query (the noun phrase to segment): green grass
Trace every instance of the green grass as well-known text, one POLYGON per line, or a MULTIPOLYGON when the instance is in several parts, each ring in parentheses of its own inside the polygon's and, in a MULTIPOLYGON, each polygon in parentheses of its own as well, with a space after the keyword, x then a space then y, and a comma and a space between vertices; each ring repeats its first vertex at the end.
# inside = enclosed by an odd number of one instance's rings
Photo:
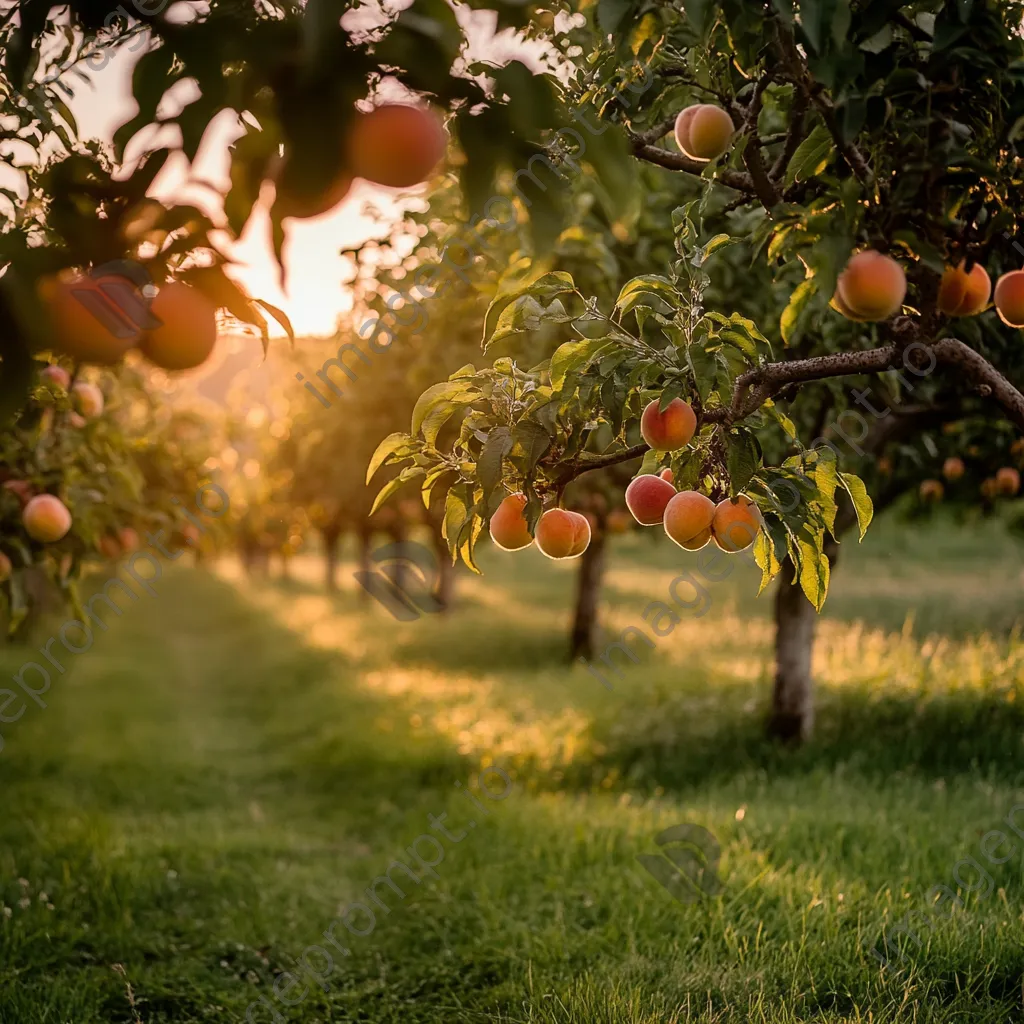
MULTIPOLYGON (((530 551, 514 557, 485 552, 483 579, 463 579, 453 614, 404 624, 358 602, 348 570, 340 597, 325 597, 312 562, 294 580, 243 584, 226 568, 220 576, 175 568, 53 683, 47 703, 5 727, 0 767, 0 1022, 236 1022, 263 995, 286 1021, 445 1022, 982 1021, 1020 1020, 1024 956, 1024 840, 1003 866, 988 866, 995 888, 923 936, 925 946, 884 971, 868 951, 884 925, 925 906, 925 892, 951 874, 1024 795, 1023 550, 993 522, 964 530, 879 523, 862 546, 846 544, 820 628, 818 735, 801 751, 780 750, 761 739, 771 676, 770 601, 745 569, 710 587, 709 614, 683 620, 640 665, 626 666, 610 692, 564 657, 573 572, 530 551), (446 841, 436 880, 408 888, 366 938, 333 932, 352 951, 291 1010, 274 997, 273 985, 363 889, 428 828, 428 815, 445 813, 452 831, 476 822, 459 843, 446 841), (635 861, 661 829, 686 820, 707 827, 722 843, 721 896, 688 906, 674 901, 635 861), (482 816, 461 791, 492 761, 514 777, 514 790, 482 816)), ((650 534, 621 540, 610 562, 606 624, 617 635, 695 559, 650 534)), ((0 657, 8 677, 29 654, 9 648, 0 657)))

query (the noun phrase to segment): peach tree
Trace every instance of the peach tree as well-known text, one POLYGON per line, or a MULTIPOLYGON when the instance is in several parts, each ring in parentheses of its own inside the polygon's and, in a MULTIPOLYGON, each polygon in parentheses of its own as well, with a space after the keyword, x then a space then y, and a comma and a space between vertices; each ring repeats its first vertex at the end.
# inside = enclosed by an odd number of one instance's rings
MULTIPOLYGON (((560 329, 565 339, 548 360, 522 366, 505 356, 480 369, 470 364, 422 394, 408 432, 387 437, 369 466, 402 465, 401 476, 446 492, 446 534, 453 555, 472 564, 474 546, 506 495, 523 492, 528 530, 534 531, 546 504, 557 505, 569 482, 595 469, 639 459, 642 474, 669 463, 677 486, 717 499, 747 494, 765 521, 753 547, 765 583, 788 563, 811 607, 820 609, 828 588, 830 543, 838 538, 840 512, 867 528, 873 505, 861 478, 843 470, 818 406, 809 416, 800 396, 833 395, 836 414, 854 407, 853 389, 875 379, 892 394, 893 374, 922 383, 897 417, 910 434, 947 401, 1024 428, 1024 398, 1011 380, 1021 380, 1022 279, 1014 222, 1021 203, 1019 138, 1024 121, 1024 46, 1020 3, 852 3, 841 0, 759 3, 690 0, 678 8, 619 0, 591 6, 553 41, 565 54, 585 53, 559 80, 580 127, 569 146, 564 131, 552 136, 547 165, 530 168, 533 178, 586 160, 591 137, 624 139, 635 158, 697 180, 701 196, 673 213, 677 258, 623 282, 615 302, 601 302, 550 259, 508 273, 484 320, 483 351, 511 336, 560 329), (670 451, 654 451, 638 435, 638 420, 652 401, 662 410, 678 398, 691 407, 696 421, 692 439, 670 451), (749 297, 715 289, 715 276, 733 245, 751 261, 750 285, 785 292, 782 308, 751 317, 749 297), (438 447, 439 429, 458 411, 464 414, 457 441, 438 447), (609 438, 602 451, 591 451, 587 441, 602 432, 609 438), (640 62, 645 86, 634 90, 640 62)), ((809 728, 806 670, 776 689, 777 732, 796 737, 809 728)))

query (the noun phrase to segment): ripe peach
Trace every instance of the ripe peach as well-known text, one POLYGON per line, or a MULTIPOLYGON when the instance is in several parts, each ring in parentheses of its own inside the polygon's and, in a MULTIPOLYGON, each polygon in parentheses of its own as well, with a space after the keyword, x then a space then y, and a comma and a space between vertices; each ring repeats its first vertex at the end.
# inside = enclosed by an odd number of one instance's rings
POLYGON ((966 261, 962 260, 956 268, 947 267, 940 282, 937 305, 938 310, 946 315, 955 317, 972 316, 981 312, 988 303, 992 288, 990 277, 980 264, 975 263, 969 274, 964 270, 966 261))
POLYGON ((964 475, 965 467, 963 460, 955 455, 946 459, 943 465, 943 474, 946 479, 951 482, 959 479, 964 475))
POLYGON ((996 283, 994 294, 994 303, 1000 319, 1009 326, 1016 328, 1024 327, 1024 270, 1015 270, 1002 275, 996 283))
POLYGON ((717 546, 725 552, 733 553, 744 549, 752 544, 763 524, 763 520, 760 511, 751 499, 744 495, 739 495, 735 500, 725 499, 716 506, 712 528, 712 533, 717 546))
POLYGON ((628 532, 632 519, 628 511, 621 508, 616 508, 611 511, 608 516, 606 522, 606 529, 608 533, 615 534, 623 534, 628 532))
POLYGON ((663 522, 666 507, 671 499, 677 494, 673 485, 659 476, 643 474, 634 478, 628 486, 625 495, 626 505, 636 522, 643 526, 652 526, 663 522))
POLYGON ((62 367, 56 364, 50 364, 41 370, 40 375, 40 380, 45 383, 52 384, 61 389, 67 391, 70 385, 70 374, 62 367))
POLYGON ((1002 467, 995 473, 995 479, 998 493, 1008 496, 1012 496, 1017 494, 1020 488, 1020 474, 1017 469, 1010 467, 1002 467))
POLYGON ((697 104, 686 108, 676 117, 675 136, 677 144, 684 154, 695 160, 709 161, 723 155, 730 147, 734 133, 733 121, 725 110, 713 104, 697 104))
POLYGON ((43 494, 33 497, 22 511, 22 521, 26 531, 34 540, 46 543, 51 543, 61 540, 71 528, 72 520, 70 512, 60 499, 50 494, 43 494))
POLYGON ((840 312, 853 314, 851 319, 874 321, 886 319, 899 311, 906 293, 906 279, 902 267, 892 258, 874 250, 865 250, 854 255, 838 278, 834 302, 840 312))
POLYGON ((522 512, 528 500, 522 492, 508 495, 500 504, 490 520, 489 529, 492 540, 501 550, 512 551, 521 549, 529 545, 533 540, 522 512))
POLYGON ((16 495, 23 508, 34 496, 35 492, 31 485, 26 481, 22 480, 8 480, 1 486, 16 495))
POLYGON ((13 565, 9 557, 1 551, 0 553, 0 583, 4 582, 10 577, 13 570, 13 565))
POLYGON ((134 284, 127 279, 111 275, 97 280, 87 276, 52 275, 41 279, 37 287, 37 293, 48 314, 54 349, 77 360, 104 365, 116 364, 138 340, 138 327, 113 299, 100 288, 115 281, 119 286, 134 289, 134 284))
POLYGON ((671 468, 664 468, 657 474, 660 478, 672 484, 674 479, 674 475, 671 468))
POLYGON ((674 451, 688 444, 696 430, 697 423, 695 414, 691 406, 680 398, 674 398, 663 412, 659 412, 660 400, 655 399, 646 406, 642 414, 640 426, 643 439, 653 449, 661 451, 674 451))
POLYGON ((118 531, 117 538, 121 547, 124 552, 129 553, 137 551, 141 544, 139 534, 133 527, 124 527, 118 531))
POLYGON ((446 153, 447 137, 439 118, 430 110, 405 104, 384 104, 365 114, 357 114, 348 135, 347 150, 349 166, 355 175, 384 186, 399 188, 412 187, 426 180, 446 153))
POLYGON ((162 322, 160 326, 144 333, 139 343, 139 348, 150 362, 166 370, 177 371, 194 368, 205 362, 213 350, 217 338, 216 307, 200 290, 180 282, 173 282, 163 286, 151 304, 151 313, 162 322))
POLYGON ((570 511, 569 515, 573 517, 573 542, 569 557, 575 557, 582 554, 586 550, 590 543, 592 535, 592 526, 591 517, 585 514, 570 511))
POLYGON ((102 414, 104 407, 104 397, 102 392, 97 386, 87 382, 78 382, 72 387, 70 397, 75 410, 78 414, 86 419, 93 419, 102 414))
POLYGON ((926 502, 939 501, 943 498, 944 490, 942 483, 934 479, 927 479, 922 481, 919 487, 919 493, 921 500, 926 502))
POLYGON ((710 539, 710 532, 715 513, 715 505, 708 497, 694 490, 686 490, 678 493, 669 501, 664 514, 664 525, 667 535, 676 543, 689 550, 696 550, 704 546, 710 539))
POLYGON ((581 553, 590 542, 590 527, 586 519, 579 514, 558 508, 553 508, 543 513, 537 525, 535 540, 538 548, 547 556, 554 559, 569 558, 581 553))
POLYGON ((82 416, 75 412, 71 412, 68 417, 69 425, 78 429, 84 428, 87 424, 87 420, 82 416))
POLYGON ((103 557, 110 561, 115 561, 121 556, 121 548, 116 538, 110 535, 103 535, 97 543, 97 549, 103 557))
POLYGON ((994 477, 989 477, 982 482, 980 489, 983 497, 990 500, 994 499, 998 492, 998 484, 994 477))
POLYGON ((893 468, 892 461, 888 456, 883 456, 878 459, 877 465, 879 473, 886 476, 891 475, 893 468))
POLYGON ((275 206, 279 208, 282 217, 305 219, 321 216, 338 206, 347 196, 353 183, 353 176, 344 167, 327 168, 311 177, 305 172, 303 159, 291 153, 284 160, 278 172, 273 177, 276 192, 275 206))

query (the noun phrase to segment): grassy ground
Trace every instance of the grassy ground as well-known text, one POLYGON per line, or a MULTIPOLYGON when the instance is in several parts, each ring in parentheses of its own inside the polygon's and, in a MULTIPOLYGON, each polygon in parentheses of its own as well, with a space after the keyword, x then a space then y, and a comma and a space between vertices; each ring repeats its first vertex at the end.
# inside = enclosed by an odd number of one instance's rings
MULTIPOLYGON (((0 1022, 240 1022, 255 999, 251 1021, 487 1022, 1020 1021, 1024 946, 1024 840, 1001 867, 981 859, 979 845, 1024 795, 1024 649, 1014 623, 1023 622, 1024 549, 991 524, 967 531, 916 528, 912 534, 882 522, 861 548, 847 544, 822 623, 816 670, 821 686, 817 739, 798 753, 775 750, 760 738, 770 679, 770 605, 745 572, 712 586, 709 614, 683 620, 640 665, 627 667, 610 693, 583 669, 563 664, 572 572, 534 554, 484 556, 485 578, 462 581, 456 613, 398 624, 379 608, 361 608, 346 570, 344 594, 326 598, 310 563, 290 582, 242 583, 233 572, 167 571, 157 597, 140 599, 19 722, 0 727, 0 1022), (700 823, 720 840, 722 895, 692 904, 677 903, 636 862, 660 830, 680 822, 700 823), (924 946, 884 970, 870 952, 886 924, 926 905, 925 893, 973 855, 993 878, 936 928, 918 928, 924 946), (383 886, 373 933, 360 937, 331 922, 397 857, 418 868, 423 884, 406 883, 404 900, 383 886), (480 766, 496 763, 515 783, 502 801, 476 791, 480 766), (438 836, 444 855, 430 881, 405 848, 439 859, 423 835, 438 836), (304 958, 329 991, 294 963, 312 943, 332 953, 333 971, 315 950, 304 958), (444 823, 455 843, 430 831, 428 816, 447 814, 444 823)), ((618 543, 609 572, 607 624, 616 632, 633 623, 691 557, 646 535, 618 543)), ((10 649, 0 655, 7 676, 29 655, 10 649)), ((961 865, 966 887, 978 876, 961 865)))

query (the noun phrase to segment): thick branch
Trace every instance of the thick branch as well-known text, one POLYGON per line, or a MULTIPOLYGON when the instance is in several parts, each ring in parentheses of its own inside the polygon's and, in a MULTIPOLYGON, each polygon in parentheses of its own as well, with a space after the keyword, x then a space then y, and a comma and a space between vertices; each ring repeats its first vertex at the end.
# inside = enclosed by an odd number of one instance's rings
MULTIPOLYGON (((702 175, 708 163, 689 158, 682 154, 656 147, 642 142, 639 138, 634 136, 631 140, 635 156, 668 169, 682 171, 698 176, 702 175)), ((749 175, 726 168, 717 171, 716 180, 732 189, 753 195, 755 194, 753 183, 749 175)))
POLYGON ((774 181, 782 178, 796 150, 804 136, 805 115, 808 104, 806 95, 798 89, 794 89, 793 101, 791 106, 789 127, 784 146, 774 163, 769 172, 769 177, 774 181))
POLYGON ((1024 430, 1024 395, 985 358, 958 339, 946 337, 937 342, 930 348, 940 362, 958 368, 976 389, 985 396, 990 396, 1001 405, 1009 418, 1024 430))

